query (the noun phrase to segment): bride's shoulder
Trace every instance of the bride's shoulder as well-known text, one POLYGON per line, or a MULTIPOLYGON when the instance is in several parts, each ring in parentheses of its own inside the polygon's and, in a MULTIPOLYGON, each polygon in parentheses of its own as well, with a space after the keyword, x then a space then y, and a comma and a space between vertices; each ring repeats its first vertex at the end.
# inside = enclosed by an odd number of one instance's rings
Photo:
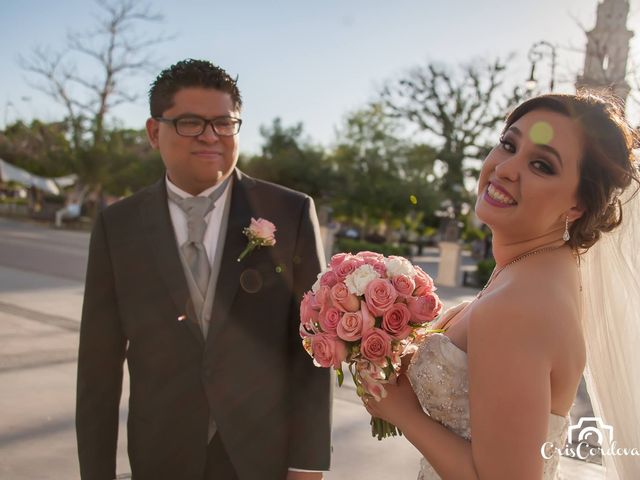
POLYGON ((551 278, 548 282, 528 281, 506 285, 500 289, 479 299, 474 305, 469 330, 470 335, 477 334, 481 329, 484 333, 491 332, 509 342, 525 342, 530 341, 539 346, 546 345, 552 350, 562 350, 569 343, 575 342, 576 337, 580 335, 579 307, 575 299, 565 289, 559 288, 551 278))

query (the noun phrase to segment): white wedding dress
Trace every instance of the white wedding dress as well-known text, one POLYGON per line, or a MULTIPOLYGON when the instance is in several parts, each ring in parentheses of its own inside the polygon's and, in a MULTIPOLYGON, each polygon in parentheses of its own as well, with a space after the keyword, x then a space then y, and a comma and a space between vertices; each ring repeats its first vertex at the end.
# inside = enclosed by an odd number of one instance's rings
MULTIPOLYGON (((436 333, 428 336, 420 345, 414 355, 407 371, 407 375, 424 410, 434 419, 458 435, 466 439, 471 439, 468 390, 467 359, 466 353, 453 344, 447 336, 436 333)), ((556 448, 564 448, 568 427, 570 422, 568 417, 549 414, 547 442, 553 442, 555 455, 545 461, 543 480, 556 479, 559 457, 556 448)), ((421 469, 417 480, 435 480, 441 478, 424 457, 421 461, 421 469)), ((459 311, 461 306, 455 309, 459 311)), ((450 318, 454 315, 446 315, 450 318)))

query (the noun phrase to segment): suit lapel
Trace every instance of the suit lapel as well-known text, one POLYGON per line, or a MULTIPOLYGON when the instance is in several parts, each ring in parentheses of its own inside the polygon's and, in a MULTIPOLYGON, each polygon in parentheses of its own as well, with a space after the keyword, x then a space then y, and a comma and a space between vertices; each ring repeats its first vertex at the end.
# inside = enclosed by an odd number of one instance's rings
MULTIPOLYGON (((201 346, 204 346, 204 339, 189 292, 175 239, 175 235, 168 208, 165 180, 164 178, 149 189, 147 197, 141 204, 140 214, 141 224, 146 235, 146 243, 152 250, 159 273, 165 284, 180 316, 184 315, 187 326, 201 346)), ((178 321, 177 317, 172 321, 178 321)))
POLYGON ((238 257, 247 244, 247 238, 243 233, 243 229, 249 225, 253 212, 250 199, 250 192, 255 183, 251 178, 244 175, 236 169, 234 173, 234 179, 226 235, 224 243, 214 300, 210 326, 207 338, 207 346, 211 345, 218 333, 229 319, 229 312, 239 286, 241 272, 244 267, 243 262, 237 262, 238 257))

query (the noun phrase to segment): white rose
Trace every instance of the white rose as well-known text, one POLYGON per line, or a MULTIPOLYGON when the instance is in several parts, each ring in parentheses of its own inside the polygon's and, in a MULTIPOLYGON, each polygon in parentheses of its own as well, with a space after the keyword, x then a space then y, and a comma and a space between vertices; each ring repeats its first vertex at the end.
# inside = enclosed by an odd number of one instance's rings
POLYGON ((350 293, 354 294, 358 296, 363 295, 368 284, 373 280, 380 277, 380 276, 371 265, 365 264, 359 267, 345 278, 345 283, 350 293))
POLYGON ((385 264, 387 272, 387 276, 390 278, 400 275, 404 275, 412 278, 417 274, 412 264, 405 258, 396 256, 393 256, 385 259, 385 264))

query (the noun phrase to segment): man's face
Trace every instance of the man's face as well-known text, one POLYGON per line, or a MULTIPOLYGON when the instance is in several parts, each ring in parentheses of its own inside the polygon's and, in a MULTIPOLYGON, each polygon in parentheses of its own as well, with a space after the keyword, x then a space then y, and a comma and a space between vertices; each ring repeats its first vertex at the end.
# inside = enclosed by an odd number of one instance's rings
MULTIPOLYGON (((171 181, 180 188, 189 193, 195 195, 227 178, 235 167, 238 157, 238 136, 218 136, 213 130, 211 125, 207 125, 203 133, 194 137, 182 136, 177 133, 173 123, 158 121, 150 117, 146 124, 148 137, 152 147, 159 150, 171 181)), ((162 113, 163 118, 175 118, 187 116, 194 116, 210 119, 217 117, 239 117, 239 113, 234 109, 231 95, 212 88, 190 87, 181 89, 174 95, 173 106, 162 113)))

